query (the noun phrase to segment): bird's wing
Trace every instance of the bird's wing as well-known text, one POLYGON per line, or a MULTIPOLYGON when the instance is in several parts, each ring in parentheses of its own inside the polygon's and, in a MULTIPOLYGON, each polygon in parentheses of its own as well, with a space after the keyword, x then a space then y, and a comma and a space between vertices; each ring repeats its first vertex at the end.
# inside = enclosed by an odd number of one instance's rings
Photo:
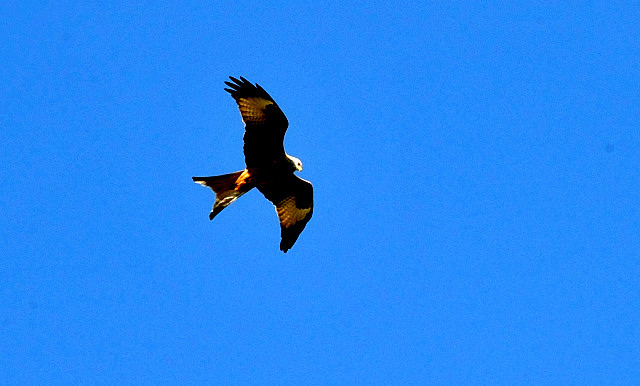
POLYGON ((238 78, 229 77, 234 83, 228 81, 224 83, 231 88, 225 88, 237 102, 245 126, 244 145, 245 162, 248 168, 255 168, 269 164, 273 161, 285 158, 285 154, 283 142, 288 125, 288 120, 271 96, 258 84, 253 84, 242 77, 238 78))
POLYGON ((281 227, 281 238, 280 249, 286 253, 294 244, 310 219, 313 212, 313 188, 311 183, 298 177, 291 173, 258 185, 258 189, 262 192, 265 197, 275 205, 281 227))

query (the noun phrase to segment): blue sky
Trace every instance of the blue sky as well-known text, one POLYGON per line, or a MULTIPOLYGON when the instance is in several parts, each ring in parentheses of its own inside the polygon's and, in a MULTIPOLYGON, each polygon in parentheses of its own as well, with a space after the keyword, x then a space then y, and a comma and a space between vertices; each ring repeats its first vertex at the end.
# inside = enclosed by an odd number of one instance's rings
POLYGON ((632 384, 640 381, 640 282, 640 131, 640 7, 630 2, 519 2, 507 5, 482 2, 245 2, 62 2, 4 2, 0 7, 0 163, 0 231, 0 383, 7 384, 632 384), (209 222, 213 193, 192 182, 190 176, 221 174, 243 169, 242 122, 234 102, 222 88, 229 74, 259 83, 274 97, 291 122, 285 148, 305 163, 300 176, 315 184, 315 212, 310 223, 287 255, 278 250, 279 228, 273 206, 254 190, 209 222))

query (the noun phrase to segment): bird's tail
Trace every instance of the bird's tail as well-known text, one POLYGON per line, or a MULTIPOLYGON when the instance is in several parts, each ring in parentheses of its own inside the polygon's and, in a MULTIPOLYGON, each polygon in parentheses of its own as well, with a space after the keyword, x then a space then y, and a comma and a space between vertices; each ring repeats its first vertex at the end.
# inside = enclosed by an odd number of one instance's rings
POLYGON ((216 199, 209 217, 210 221, 221 211, 255 186, 249 170, 245 169, 234 173, 217 176, 203 177, 192 177, 193 181, 207 187, 211 188, 216 195, 216 199))

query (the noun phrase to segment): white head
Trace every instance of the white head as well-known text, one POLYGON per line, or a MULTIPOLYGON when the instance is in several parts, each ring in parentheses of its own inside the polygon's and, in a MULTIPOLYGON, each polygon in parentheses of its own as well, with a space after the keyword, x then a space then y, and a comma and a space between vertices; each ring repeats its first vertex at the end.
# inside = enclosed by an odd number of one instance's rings
POLYGON ((295 170, 300 171, 303 169, 301 160, 295 157, 288 155, 287 156, 287 157, 291 163, 295 170))

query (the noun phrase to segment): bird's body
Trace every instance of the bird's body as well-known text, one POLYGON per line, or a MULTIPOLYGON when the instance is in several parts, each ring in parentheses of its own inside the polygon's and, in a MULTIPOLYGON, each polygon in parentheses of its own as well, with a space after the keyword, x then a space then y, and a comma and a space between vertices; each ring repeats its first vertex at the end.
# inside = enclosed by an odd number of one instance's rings
POLYGON ((211 188, 216 193, 216 200, 209 216, 211 220, 224 208, 255 187, 270 201, 275 205, 281 227, 281 239, 280 249, 284 252, 291 248, 313 214, 313 189, 311 183, 296 176, 294 172, 302 170, 302 162, 298 159, 285 153, 283 141, 288 125, 288 120, 268 93, 258 85, 254 85, 243 78, 238 79, 229 77, 235 83, 225 82, 230 88, 225 88, 236 101, 245 124, 244 149, 246 169, 230 174, 208 177, 192 177, 195 182, 211 188))

